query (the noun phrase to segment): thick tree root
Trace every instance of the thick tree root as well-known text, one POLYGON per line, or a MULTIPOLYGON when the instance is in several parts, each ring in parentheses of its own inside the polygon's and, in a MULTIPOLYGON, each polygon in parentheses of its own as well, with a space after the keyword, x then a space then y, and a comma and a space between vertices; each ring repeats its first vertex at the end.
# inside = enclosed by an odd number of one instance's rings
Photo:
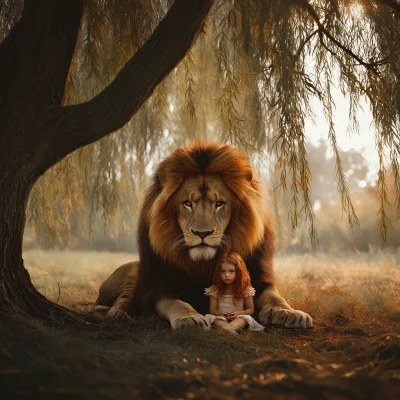
MULTIPOLYGON (((10 296, 10 290, 7 290, 2 282, 0 284, 0 319, 8 319, 11 315, 21 320, 36 320, 46 325, 57 326, 67 325, 84 326, 90 324, 84 314, 79 314, 75 312, 50 301, 36 290, 32 284, 22 286, 12 292, 12 296, 10 296)), ((96 322, 91 320, 91 323, 96 322)))

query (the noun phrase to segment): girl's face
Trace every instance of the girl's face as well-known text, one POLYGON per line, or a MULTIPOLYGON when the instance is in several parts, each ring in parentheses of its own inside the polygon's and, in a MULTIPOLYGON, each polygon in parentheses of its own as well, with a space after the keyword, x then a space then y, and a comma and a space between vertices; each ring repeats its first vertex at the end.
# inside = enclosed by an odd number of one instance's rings
POLYGON ((230 284, 235 282, 236 278, 236 268, 234 264, 228 263, 226 262, 221 264, 221 275, 222 281, 226 284, 230 284))

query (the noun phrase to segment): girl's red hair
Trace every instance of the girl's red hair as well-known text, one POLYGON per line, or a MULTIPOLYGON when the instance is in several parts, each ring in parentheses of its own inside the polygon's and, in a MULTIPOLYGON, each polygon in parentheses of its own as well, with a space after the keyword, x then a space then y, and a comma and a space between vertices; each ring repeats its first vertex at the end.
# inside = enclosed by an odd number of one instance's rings
POLYGON ((221 273, 221 267, 223 263, 226 263, 235 265, 236 278, 234 290, 234 299, 240 299, 244 297, 244 293, 246 289, 250 286, 250 276, 245 263, 242 258, 238 253, 234 252, 229 252, 224 255, 219 262, 215 271, 214 276, 213 283, 216 287, 218 291, 218 297, 220 297, 224 291, 224 284, 222 280, 221 273))

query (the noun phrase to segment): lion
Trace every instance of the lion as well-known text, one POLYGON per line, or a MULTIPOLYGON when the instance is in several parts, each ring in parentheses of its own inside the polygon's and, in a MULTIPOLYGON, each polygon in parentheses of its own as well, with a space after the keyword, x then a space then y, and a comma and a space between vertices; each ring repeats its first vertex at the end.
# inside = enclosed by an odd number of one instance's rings
POLYGON ((204 316, 208 311, 208 298, 203 295, 205 287, 210 287, 218 259, 227 251, 233 250, 241 255, 245 261, 250 274, 252 284, 256 291, 255 302, 259 320, 263 325, 276 324, 294 328, 312 328, 312 319, 307 313, 293 309, 279 293, 276 287, 273 269, 274 235, 271 219, 257 179, 247 156, 234 147, 227 145, 197 143, 187 147, 180 148, 159 164, 148 189, 141 209, 138 226, 138 241, 139 261, 126 264, 117 269, 100 287, 95 310, 106 312, 109 317, 120 320, 124 320, 146 313, 155 313, 167 319, 173 329, 193 325, 207 329, 211 328, 204 316))

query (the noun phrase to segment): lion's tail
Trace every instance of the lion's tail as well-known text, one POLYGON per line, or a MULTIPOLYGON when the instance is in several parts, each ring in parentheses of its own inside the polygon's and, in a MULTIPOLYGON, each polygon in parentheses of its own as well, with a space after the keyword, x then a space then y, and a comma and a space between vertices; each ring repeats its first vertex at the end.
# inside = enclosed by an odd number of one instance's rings
POLYGON ((107 314, 111 307, 103 305, 101 301, 100 295, 99 295, 93 306, 92 311, 92 313, 102 318, 107 315, 107 314))
POLYGON ((100 294, 99 294, 95 302, 94 303, 94 307, 98 306, 96 305, 101 305, 101 301, 100 294))
POLYGON ((95 305, 93 309, 93 312, 102 312, 107 313, 110 309, 112 307, 100 305, 95 305))
POLYGON ((107 314, 110 308, 110 307, 97 304, 99 300, 97 300, 92 309, 86 316, 85 319, 90 322, 97 323, 103 322, 109 320, 109 316, 107 314))

